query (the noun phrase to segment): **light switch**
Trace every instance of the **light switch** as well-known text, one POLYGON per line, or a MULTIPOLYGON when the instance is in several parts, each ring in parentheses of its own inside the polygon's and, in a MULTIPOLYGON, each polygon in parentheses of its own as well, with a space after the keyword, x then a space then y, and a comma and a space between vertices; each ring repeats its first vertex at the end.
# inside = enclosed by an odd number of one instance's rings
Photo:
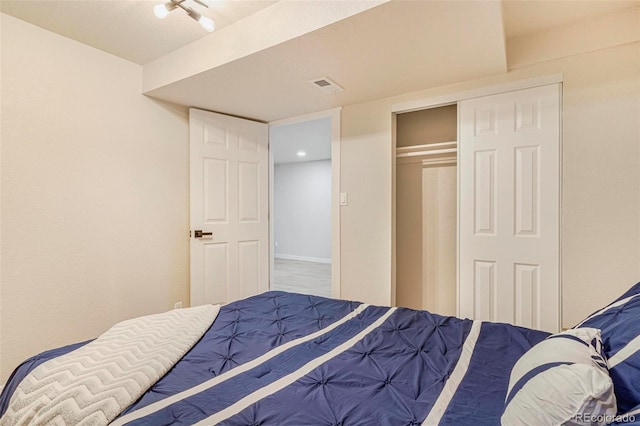
POLYGON ((343 206, 347 206, 348 204, 348 193, 344 192, 342 193, 340 193, 340 205, 343 206))

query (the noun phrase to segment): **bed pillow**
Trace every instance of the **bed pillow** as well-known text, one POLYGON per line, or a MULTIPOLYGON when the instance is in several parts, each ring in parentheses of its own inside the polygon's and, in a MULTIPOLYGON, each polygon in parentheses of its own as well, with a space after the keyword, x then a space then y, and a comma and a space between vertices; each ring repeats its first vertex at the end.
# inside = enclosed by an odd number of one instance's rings
POLYGON ((613 385, 607 370, 607 362, 601 351, 602 343, 599 330, 592 328, 577 328, 553 335, 533 347, 518 360, 512 370, 503 414, 501 420, 503 425, 582 424, 607 424, 616 416, 616 400, 613 389, 613 385))
POLYGON ((575 327, 586 327, 597 328, 601 330, 604 352, 607 359, 610 375, 613 382, 618 406, 619 413, 624 414, 640 404, 640 282, 632 287, 614 302, 596 312, 580 323, 575 327))

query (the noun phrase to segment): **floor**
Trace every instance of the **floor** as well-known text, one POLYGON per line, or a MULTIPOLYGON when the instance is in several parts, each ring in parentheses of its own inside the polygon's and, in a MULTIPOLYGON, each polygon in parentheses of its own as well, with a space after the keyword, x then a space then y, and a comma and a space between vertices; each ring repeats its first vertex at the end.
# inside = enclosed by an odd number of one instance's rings
POLYGON ((304 261, 280 259, 276 258, 274 268, 274 282, 271 287, 271 290, 279 290, 327 297, 331 297, 331 264, 304 261))

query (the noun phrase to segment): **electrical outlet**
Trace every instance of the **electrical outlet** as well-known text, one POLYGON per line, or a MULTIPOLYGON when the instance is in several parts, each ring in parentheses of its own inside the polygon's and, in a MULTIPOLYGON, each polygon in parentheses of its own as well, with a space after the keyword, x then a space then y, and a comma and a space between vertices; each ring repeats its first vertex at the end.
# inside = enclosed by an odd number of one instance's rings
POLYGON ((174 309, 180 309, 184 306, 183 305, 182 301, 179 301, 174 304, 174 309))

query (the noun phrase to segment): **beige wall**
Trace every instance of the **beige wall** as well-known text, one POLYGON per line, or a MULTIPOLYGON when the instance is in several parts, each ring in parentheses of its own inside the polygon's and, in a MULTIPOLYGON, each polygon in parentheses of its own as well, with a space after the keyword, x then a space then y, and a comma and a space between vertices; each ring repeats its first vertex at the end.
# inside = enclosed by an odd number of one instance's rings
POLYGON ((177 300, 188 301, 188 125, 186 112, 155 101, 140 95, 141 67, 2 14, 1 147, 2 220, 0 306, 0 384, 21 360, 42 350, 95 337, 114 323, 122 319, 170 309, 177 300))
POLYGON ((392 181, 391 177, 393 157, 391 131, 392 118, 390 111, 391 100, 387 99, 368 103, 343 107, 341 119, 341 191, 349 193, 349 205, 341 207, 341 298, 365 301, 372 304, 387 305, 391 303, 391 254, 392 181))
POLYGON ((344 107, 342 113, 341 190, 349 193, 349 206, 342 208, 342 297, 380 304, 391 304, 392 193, 392 127, 391 108, 393 104, 434 97, 471 89, 563 72, 563 161, 562 254, 563 326, 571 326, 587 314, 608 302, 640 279, 640 127, 640 43, 636 42, 519 68, 498 76, 361 104, 344 107))
MULTIPOLYGON (((2 14, 2 94, 1 196, 0 383, 20 360, 43 349, 93 337, 118 320, 167 309, 188 297, 187 237, 188 219, 187 114, 139 95, 142 73, 138 66, 8 17, 2 14)), ((532 53, 515 64, 522 66, 504 75, 345 107, 342 111, 341 190, 349 193, 349 205, 342 208, 342 297, 384 305, 392 302, 392 178, 393 162, 391 105, 398 103, 559 72, 564 74, 563 276, 564 326, 569 326, 640 279, 640 46, 637 42, 593 51, 574 49, 569 57, 551 60, 527 49, 528 39, 509 46, 510 56, 521 51, 532 53)))

